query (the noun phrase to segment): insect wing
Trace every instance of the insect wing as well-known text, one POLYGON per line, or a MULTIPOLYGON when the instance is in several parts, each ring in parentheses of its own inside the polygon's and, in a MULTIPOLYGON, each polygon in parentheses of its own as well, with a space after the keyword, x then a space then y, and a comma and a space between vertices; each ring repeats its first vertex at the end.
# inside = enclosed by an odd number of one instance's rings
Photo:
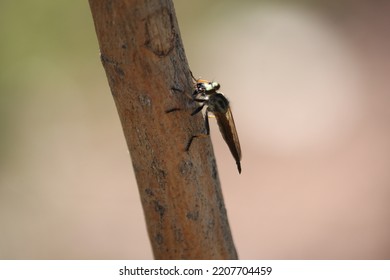
POLYGON ((236 162, 240 174, 241 172, 241 167, 240 163, 242 155, 241 154, 241 149, 238 136, 235 125, 233 116, 229 106, 225 113, 217 112, 213 112, 217 120, 218 125, 221 133, 231 152, 236 162))

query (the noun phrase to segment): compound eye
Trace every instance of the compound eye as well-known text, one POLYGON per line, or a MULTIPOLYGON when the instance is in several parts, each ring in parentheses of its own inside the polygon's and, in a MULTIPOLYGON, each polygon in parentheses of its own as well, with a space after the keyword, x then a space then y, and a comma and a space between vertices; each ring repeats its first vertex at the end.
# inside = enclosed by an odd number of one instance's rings
POLYGON ((198 83, 196 87, 198 92, 204 92, 206 89, 203 83, 198 83))

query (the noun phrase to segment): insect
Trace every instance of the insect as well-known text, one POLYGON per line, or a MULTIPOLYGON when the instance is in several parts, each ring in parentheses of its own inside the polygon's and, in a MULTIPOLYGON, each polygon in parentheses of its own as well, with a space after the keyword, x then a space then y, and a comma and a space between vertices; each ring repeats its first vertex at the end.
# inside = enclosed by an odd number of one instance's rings
POLYGON ((195 82, 194 86, 195 89, 192 95, 193 100, 200 103, 200 106, 192 112, 192 116, 200 112, 206 105, 205 120, 206 134, 201 134, 192 136, 186 148, 187 152, 188 151, 193 140, 196 138, 210 135, 210 130, 208 116, 209 112, 215 116, 221 133, 231 152, 236 162, 239 174, 241 171, 241 149, 237 132, 228 99, 220 92, 218 92, 220 84, 216 82, 212 82, 207 80, 197 79, 193 78, 195 82))

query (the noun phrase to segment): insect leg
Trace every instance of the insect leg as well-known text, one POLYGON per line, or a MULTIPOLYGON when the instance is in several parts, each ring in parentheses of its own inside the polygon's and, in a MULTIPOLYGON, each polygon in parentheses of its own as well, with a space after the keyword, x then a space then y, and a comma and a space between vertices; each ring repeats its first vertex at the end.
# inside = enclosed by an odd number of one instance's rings
POLYGON ((197 80, 194 76, 191 70, 190 71, 191 76, 195 83, 197 80))
POLYGON ((175 111, 179 111, 182 109, 178 108, 172 108, 164 111, 166 112, 164 113, 170 113, 175 111))
MULTIPOLYGON (((187 97, 192 100, 199 102, 204 102, 204 100, 197 99, 185 92, 183 89, 173 86, 172 88, 171 86, 171 91, 176 92, 184 93, 186 97, 187 97)), ((181 108, 176 107, 169 109, 165 110, 165 113, 169 113, 182 110, 181 108)))
POLYGON ((210 135, 210 131, 209 122, 208 110, 206 110, 205 117, 205 123, 206 131, 206 135, 210 135))
POLYGON ((195 109, 191 114, 191 116, 195 115, 196 114, 202 110, 204 108, 205 104, 202 104, 202 105, 195 109))
MULTIPOLYGON (((201 134, 193 135, 189 141, 187 145, 185 150, 188 151, 192 143, 195 138, 208 137, 210 133, 209 123, 208 116, 208 111, 206 110, 205 116, 205 120, 206 134, 201 134)), ((192 115, 193 115, 200 111, 201 109, 198 108, 203 108, 205 104, 203 104, 203 105, 196 109, 192 115)))

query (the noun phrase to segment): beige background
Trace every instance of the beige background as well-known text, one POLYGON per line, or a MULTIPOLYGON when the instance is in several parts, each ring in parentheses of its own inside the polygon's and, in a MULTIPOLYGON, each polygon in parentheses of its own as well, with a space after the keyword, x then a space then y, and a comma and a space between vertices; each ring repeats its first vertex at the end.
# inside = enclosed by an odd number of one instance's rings
MULTIPOLYGON (((230 99, 243 151, 242 174, 238 175, 235 164, 212 118, 211 131, 231 227, 238 252, 242 259, 390 259, 390 171, 390 82, 390 5, 388 1, 345 1, 174 1, 188 60, 195 75, 220 82, 224 93, 230 99)), ((0 5, 0 99, 0 259, 151 259, 152 255, 130 159, 99 57, 98 46, 87 1, 19 1, 3 0, 0 5)))

